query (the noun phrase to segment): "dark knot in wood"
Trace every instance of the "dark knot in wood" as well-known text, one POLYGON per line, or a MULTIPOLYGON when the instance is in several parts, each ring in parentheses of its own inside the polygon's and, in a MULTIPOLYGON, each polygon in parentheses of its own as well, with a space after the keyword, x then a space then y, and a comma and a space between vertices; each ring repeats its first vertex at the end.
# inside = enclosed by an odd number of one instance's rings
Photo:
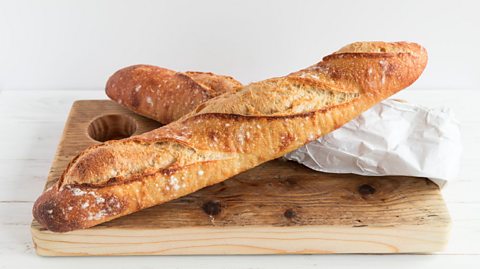
POLYGON ((358 192, 363 196, 371 195, 375 193, 376 191, 376 189, 370 185, 368 184, 364 184, 358 187, 358 192))
POLYGON ((288 209, 284 212, 284 216, 289 219, 291 219, 295 217, 296 216, 296 212, 292 209, 288 209))
POLYGON ((212 216, 218 215, 221 211, 221 206, 220 202, 216 201, 208 201, 203 204, 202 207, 203 210, 207 215, 212 216))

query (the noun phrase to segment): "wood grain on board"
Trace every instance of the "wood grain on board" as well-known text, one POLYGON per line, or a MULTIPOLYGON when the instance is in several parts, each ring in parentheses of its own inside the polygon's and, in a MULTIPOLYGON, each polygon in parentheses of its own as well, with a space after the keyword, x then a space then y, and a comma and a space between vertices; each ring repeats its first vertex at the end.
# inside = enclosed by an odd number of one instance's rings
MULTIPOLYGON (((225 181, 176 200, 135 213, 88 229, 62 233, 53 233, 42 228, 34 220, 31 227, 33 239, 38 254, 52 256, 125 255, 240 254, 336 253, 396 253, 433 252, 441 250, 447 241, 450 224, 450 218, 438 187, 427 179, 407 177, 369 177, 346 174, 331 174, 316 172, 296 163, 279 159, 264 164, 225 181)), ((101 141, 141 133, 161 126, 156 122, 137 115, 108 100, 76 101, 72 108, 47 181, 46 188, 57 180, 70 160, 86 147, 101 141)))

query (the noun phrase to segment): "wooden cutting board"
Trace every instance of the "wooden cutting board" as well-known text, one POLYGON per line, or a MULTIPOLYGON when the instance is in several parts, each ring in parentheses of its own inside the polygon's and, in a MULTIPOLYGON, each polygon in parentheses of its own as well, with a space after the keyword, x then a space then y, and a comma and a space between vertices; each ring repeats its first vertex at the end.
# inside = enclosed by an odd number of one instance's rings
MULTIPOLYGON (((316 172, 296 163, 278 159, 264 164, 216 185, 203 189, 185 197, 126 216, 92 228, 65 233, 54 233, 44 229, 35 220, 30 227, 37 254, 49 256, 136 255, 235 254, 360 253, 392 253, 431 252, 439 251, 446 244, 450 225, 450 218, 438 187, 428 179, 407 177, 369 177, 346 174, 331 174, 316 172)), ((55 183, 70 160, 83 149, 102 140, 125 137, 157 128, 159 124, 135 114, 108 100, 78 101, 73 104, 65 129, 49 174, 46 188, 55 183)))

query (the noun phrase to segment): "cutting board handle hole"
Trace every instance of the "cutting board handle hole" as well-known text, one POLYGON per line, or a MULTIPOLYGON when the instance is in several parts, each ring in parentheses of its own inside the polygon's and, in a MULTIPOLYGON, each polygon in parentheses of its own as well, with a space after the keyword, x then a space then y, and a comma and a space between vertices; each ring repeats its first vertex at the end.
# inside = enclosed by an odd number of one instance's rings
POLYGON ((107 115, 101 116, 93 120, 88 127, 88 134, 91 139, 101 142, 104 142, 109 140, 113 140, 127 138, 131 136, 136 132, 137 128, 137 123, 134 119, 126 115, 114 114, 107 115))

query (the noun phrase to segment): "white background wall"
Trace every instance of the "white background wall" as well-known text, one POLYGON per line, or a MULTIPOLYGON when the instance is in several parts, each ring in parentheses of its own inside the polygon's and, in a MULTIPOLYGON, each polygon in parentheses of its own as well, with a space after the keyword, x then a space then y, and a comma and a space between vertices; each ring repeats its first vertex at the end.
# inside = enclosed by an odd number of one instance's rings
POLYGON ((429 65, 423 77, 412 87, 422 89, 464 88, 480 90, 480 8, 479 1, 390 1, 382 0, 360 1, 218 1, 212 0, 200 1, 7 1, 0 0, 0 89, 102 89, 108 76, 117 69, 131 64, 146 63, 158 65, 176 70, 199 70, 230 74, 243 82, 247 82, 282 75, 317 62, 325 55, 350 42, 362 40, 406 40, 419 42, 428 49, 430 58, 429 65))

